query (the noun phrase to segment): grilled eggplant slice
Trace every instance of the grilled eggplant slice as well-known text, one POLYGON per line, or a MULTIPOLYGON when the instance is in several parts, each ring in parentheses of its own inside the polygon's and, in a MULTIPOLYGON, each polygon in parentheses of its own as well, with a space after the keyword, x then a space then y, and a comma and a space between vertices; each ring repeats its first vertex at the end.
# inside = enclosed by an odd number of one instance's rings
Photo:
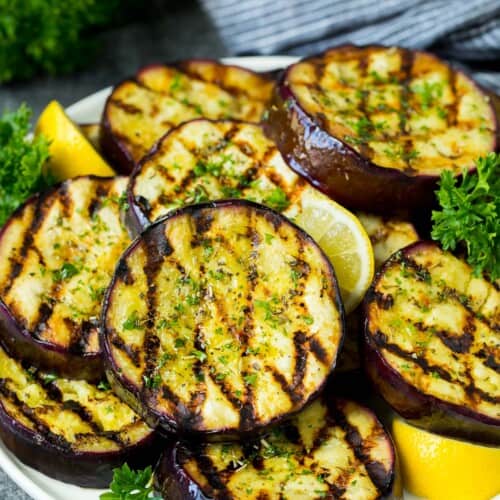
POLYGON ((12 354, 33 364, 56 372, 67 377, 99 380, 103 375, 98 336, 98 322, 102 298, 111 278, 118 258, 131 241, 120 217, 120 204, 128 180, 123 177, 114 178, 80 177, 65 182, 46 192, 35 196, 29 200, 13 215, 0 232, 0 335, 3 343, 12 354))
POLYGON ((168 500, 228 499, 239 500, 264 499, 315 499, 328 498, 359 499, 401 498, 401 489, 396 473, 396 462, 394 449, 390 438, 371 410, 351 401, 330 398, 318 400, 301 412, 291 421, 277 428, 267 436, 241 444, 233 443, 186 443, 178 442, 169 446, 158 465, 155 474, 157 488, 168 500))
POLYGON ((349 45, 331 49, 322 54, 305 59, 287 69, 277 87, 269 111, 266 129, 292 168, 330 196, 349 208, 381 213, 428 208, 433 205, 436 183, 442 170, 449 170, 458 175, 465 169, 473 169, 475 159, 496 149, 496 119, 489 97, 469 78, 430 54, 393 47, 389 48, 376 46, 358 47, 349 45))
POLYGON ((182 122, 201 117, 206 117, 211 119, 232 118, 250 121, 259 121, 265 107, 270 99, 273 83, 269 78, 240 67, 225 65, 216 61, 206 60, 189 60, 171 65, 159 65, 149 66, 139 71, 135 79, 128 80, 116 86, 106 104, 102 119, 101 147, 104 153, 115 168, 127 174, 131 172, 136 162, 145 155, 157 140, 170 129, 182 122))
POLYGON ((148 227, 122 257, 105 299, 101 338, 111 384, 122 397, 154 425, 158 423, 168 432, 207 436, 212 434, 241 437, 274 423, 299 410, 319 392, 335 364, 338 349, 343 337, 343 311, 333 270, 327 258, 311 237, 278 213, 260 205, 242 200, 229 200, 183 207, 148 227))
POLYGON ((98 152, 100 152, 100 146, 99 142, 100 134, 100 124, 96 123, 90 123, 86 124, 79 124, 80 129, 84 135, 98 152))
POLYGON ((30 367, 26 368, 0 348, 0 437, 5 444, 22 462, 56 479, 85 487, 105 487, 110 483, 113 469, 126 461, 133 467, 143 467, 154 463, 159 454, 161 443, 155 433, 139 416, 108 389, 80 380, 68 380, 30 367))
POLYGON ((500 444, 500 294, 498 286, 474 275, 466 263, 430 242, 418 242, 395 254, 385 264, 367 295, 365 307, 366 318, 365 345, 366 367, 369 375, 381 394, 394 409, 417 425, 438 433, 500 444))
POLYGON ((385 261, 395 252, 419 240, 419 236, 413 224, 407 221, 398 218, 381 216, 362 212, 358 212, 356 215, 365 229, 371 241, 373 247, 376 269, 380 268, 385 261))

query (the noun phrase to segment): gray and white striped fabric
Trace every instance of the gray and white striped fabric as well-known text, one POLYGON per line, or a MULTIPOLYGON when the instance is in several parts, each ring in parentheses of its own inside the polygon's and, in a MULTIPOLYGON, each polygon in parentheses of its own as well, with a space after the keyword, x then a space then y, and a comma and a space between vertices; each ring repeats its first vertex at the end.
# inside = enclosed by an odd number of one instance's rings
POLYGON ((201 0, 203 7, 212 19, 228 49, 234 54, 289 54, 306 55, 321 51, 329 47, 345 43, 399 45, 411 48, 430 49, 451 60, 477 69, 471 72, 480 83, 500 94, 500 0, 274 0, 201 0))

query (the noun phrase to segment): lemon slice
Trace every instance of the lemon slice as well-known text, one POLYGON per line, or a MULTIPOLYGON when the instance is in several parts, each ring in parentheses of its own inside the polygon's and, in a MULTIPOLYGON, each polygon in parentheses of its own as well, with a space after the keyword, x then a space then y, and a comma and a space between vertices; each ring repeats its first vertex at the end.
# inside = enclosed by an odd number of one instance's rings
MULTIPOLYGON (((374 273, 374 253, 369 237, 358 218, 346 209, 311 187, 304 190, 301 201, 302 208, 294 218, 295 222, 313 237, 329 258, 334 267, 338 281, 346 313, 351 312, 360 303, 372 281, 374 273)), ((294 216, 285 212, 285 215, 294 216)))
POLYGON ((50 157, 47 163, 48 172, 58 181, 82 175, 94 175, 102 177, 114 176, 115 172, 98 153, 82 133, 78 126, 67 116, 62 107, 57 101, 52 101, 44 110, 40 116, 35 129, 35 134, 42 133, 50 142, 49 151, 50 157))
POLYGON ((500 448, 480 445, 440 436, 417 428, 396 417, 392 423, 392 432, 401 465, 405 489, 414 495, 431 500, 442 500, 446 499, 461 500, 489 500, 500 492, 500 448))

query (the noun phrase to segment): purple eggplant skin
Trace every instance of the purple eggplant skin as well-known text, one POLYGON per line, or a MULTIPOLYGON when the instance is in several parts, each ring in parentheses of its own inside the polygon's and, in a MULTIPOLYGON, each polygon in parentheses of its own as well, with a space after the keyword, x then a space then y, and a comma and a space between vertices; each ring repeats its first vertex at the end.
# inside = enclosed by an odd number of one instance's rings
POLYGON ((367 334, 363 347, 363 356, 366 373, 374 388, 395 411, 414 425, 421 428, 435 433, 457 438, 463 438, 473 441, 487 444, 500 445, 500 427, 496 421, 480 416, 464 407, 443 402, 429 395, 423 394, 403 380, 399 374, 383 360, 367 334))
MULTIPOLYGON (((431 175, 410 176, 397 169, 380 167, 363 157, 345 142, 331 135, 322 129, 321 125, 303 110, 287 82, 290 67, 282 75, 275 88, 272 100, 264 126, 266 133, 276 144, 290 167, 314 186, 347 208, 381 214, 416 213, 423 210, 427 213, 431 209, 436 206, 435 191, 439 177, 431 175)), ((496 152, 498 144, 493 143, 491 150, 496 152)), ((498 120, 496 126, 498 131, 498 120)))
POLYGON ((109 486, 113 476, 113 470, 126 462, 132 469, 141 469, 155 463, 165 445, 164 440, 154 431, 141 441, 126 449, 115 452, 93 452, 77 453, 62 447, 58 447, 45 439, 41 433, 35 433, 10 417, 0 403, 0 438, 10 451, 23 463, 57 480, 87 488, 105 488, 109 486))
POLYGON ((171 442, 162 455, 155 470, 154 477, 154 482, 155 490, 161 493, 162 497, 169 500, 213 500, 204 494, 198 485, 183 468, 179 463, 177 456, 180 442, 171 442))

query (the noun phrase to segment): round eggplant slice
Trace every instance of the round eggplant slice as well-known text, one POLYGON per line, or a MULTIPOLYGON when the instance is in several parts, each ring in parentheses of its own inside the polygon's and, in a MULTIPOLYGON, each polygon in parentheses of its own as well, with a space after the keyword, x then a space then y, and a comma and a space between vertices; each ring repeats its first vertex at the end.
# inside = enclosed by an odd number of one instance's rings
POLYGON ((243 443, 188 443, 178 442, 169 446, 158 465, 155 474, 156 488, 162 492, 164 498, 189 500, 202 499, 219 499, 248 500, 265 498, 271 500, 286 498, 293 499, 315 499, 328 498, 359 499, 402 498, 400 482, 396 476, 396 459, 393 445, 390 438, 372 411, 354 402, 341 399, 327 401, 319 399, 297 415, 293 420, 276 428, 268 436, 243 443))
POLYGON ((102 319, 102 342, 110 381, 123 398, 153 424, 159 423, 166 431, 190 434, 243 436, 274 423, 299 410, 320 391, 335 364, 338 349, 343 337, 343 311, 332 266, 312 238, 279 214, 263 206, 243 200, 230 200, 190 206, 178 210, 148 227, 123 256, 106 296, 102 319))
POLYGON ((0 436, 5 445, 24 463, 55 479, 85 487, 106 487, 112 478, 112 470, 126 462, 132 467, 141 468, 154 463, 159 454, 161 444, 154 432, 136 413, 109 390, 101 385, 97 386, 82 380, 69 380, 32 368, 26 368, 0 348, 0 436))
POLYGON ((287 69, 276 88, 266 124, 266 130, 293 169, 327 194, 349 208, 381 213, 430 208, 434 203, 434 189, 442 171, 449 170, 458 175, 465 169, 473 169, 475 159, 496 149, 496 119, 489 97, 469 78, 430 54, 393 47, 358 47, 349 45, 331 49, 322 54, 305 59, 287 69))
POLYGON ((466 263, 430 242, 418 242, 393 255, 383 267, 367 295, 365 304, 366 324, 364 346, 367 372, 380 393, 395 410, 416 425, 438 433, 500 444, 500 293, 497 286, 480 277, 475 277, 466 263))
POLYGON ((103 295, 110 281, 118 258, 131 242, 120 216, 120 208, 127 182, 124 177, 106 179, 94 177, 82 177, 67 181, 28 200, 9 220, 0 232, 0 336, 3 343, 12 354, 33 364, 71 378, 99 380, 103 375, 98 336, 98 323, 103 295))
POLYGON ((170 129, 181 123, 195 118, 206 117, 211 119, 232 118, 258 122, 271 97, 273 81, 265 76, 237 66, 227 65, 211 60, 189 60, 169 65, 153 65, 141 69, 134 79, 127 80, 116 86, 108 99, 102 116, 101 147, 104 153, 116 169, 128 174, 159 138, 170 129))

